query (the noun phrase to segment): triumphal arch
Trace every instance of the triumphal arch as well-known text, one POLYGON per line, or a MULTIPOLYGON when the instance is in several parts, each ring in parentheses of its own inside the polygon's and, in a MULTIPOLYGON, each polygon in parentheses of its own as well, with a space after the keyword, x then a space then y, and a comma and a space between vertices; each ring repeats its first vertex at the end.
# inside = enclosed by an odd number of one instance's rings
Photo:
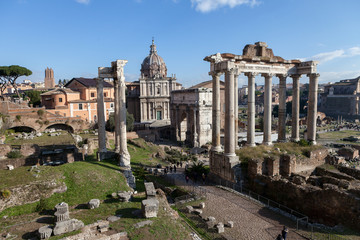
POLYGON ((210 62, 210 74, 213 80, 212 139, 212 146, 210 158, 210 165, 211 173, 228 181, 235 181, 235 176, 234 167, 240 162, 235 153, 238 143, 237 135, 238 131, 238 78, 241 73, 248 77, 248 113, 247 146, 255 146, 255 77, 258 75, 265 78, 264 108, 264 135, 263 144, 268 145, 272 144, 271 140, 272 82, 272 77, 279 77, 279 110, 278 133, 278 142, 286 142, 286 80, 288 77, 292 78, 293 86, 292 117, 292 127, 291 140, 295 141, 299 141, 299 80, 302 75, 306 75, 309 79, 308 113, 307 114, 307 140, 316 145, 316 123, 318 79, 319 75, 316 71, 317 61, 285 60, 278 56, 274 56, 272 49, 268 48, 266 42, 258 42, 244 46, 242 55, 230 54, 232 53, 215 54, 205 57, 204 60, 210 62), (223 152, 220 143, 220 76, 225 73, 225 121, 224 150, 223 152))

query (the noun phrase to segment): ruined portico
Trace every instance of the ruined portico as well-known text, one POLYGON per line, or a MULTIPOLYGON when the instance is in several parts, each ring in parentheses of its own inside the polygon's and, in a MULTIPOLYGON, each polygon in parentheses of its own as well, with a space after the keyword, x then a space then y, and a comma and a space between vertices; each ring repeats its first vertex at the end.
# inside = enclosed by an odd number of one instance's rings
POLYGON ((119 160, 119 166, 130 167, 130 156, 127 147, 126 119, 126 97, 125 88, 126 90, 124 71, 124 67, 128 60, 118 60, 111 63, 111 67, 99 67, 98 71, 99 76, 98 83, 98 102, 97 106, 99 115, 98 125, 99 139, 99 144, 100 160, 102 160, 102 152, 106 152, 106 142, 105 135, 105 119, 100 121, 100 117, 104 111, 103 106, 104 106, 103 99, 103 84, 104 78, 111 78, 114 80, 115 110, 115 152, 117 153, 119 160))
POLYGON ((307 133, 307 140, 316 145, 316 124, 318 76, 316 72, 317 61, 284 60, 283 58, 274 55, 272 49, 268 48, 266 43, 260 42, 244 46, 243 55, 237 55, 229 53, 215 54, 205 57, 204 60, 210 62, 210 70, 209 74, 213 76, 213 113, 212 152, 210 158, 210 168, 212 173, 230 181, 235 181, 234 174, 234 167, 239 163, 235 151, 237 144, 237 131, 236 125, 238 116, 236 109, 238 109, 236 95, 234 89, 237 86, 238 76, 242 74, 248 77, 248 113, 247 146, 255 146, 255 76, 261 76, 265 78, 264 119, 264 137, 263 144, 267 145, 271 145, 271 92, 272 86, 271 81, 273 76, 278 77, 280 84, 280 89, 278 137, 278 142, 286 142, 286 83, 287 77, 293 78, 293 85, 294 97, 292 105, 293 110, 292 119, 293 124, 291 138, 294 142, 299 140, 299 80, 302 74, 309 77, 309 99, 307 133), (225 74, 225 90, 226 94, 225 103, 225 113, 226 115, 225 126, 224 152, 222 152, 219 139, 220 132, 217 127, 219 115, 220 98, 216 98, 216 94, 219 90, 218 82, 222 74, 225 74))

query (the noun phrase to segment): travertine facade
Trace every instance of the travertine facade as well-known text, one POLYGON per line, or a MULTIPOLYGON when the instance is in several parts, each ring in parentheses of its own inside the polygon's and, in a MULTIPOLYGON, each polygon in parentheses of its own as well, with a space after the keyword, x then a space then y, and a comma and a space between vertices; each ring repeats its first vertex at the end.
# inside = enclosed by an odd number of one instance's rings
POLYGON ((141 66, 141 76, 139 80, 140 90, 140 122, 152 122, 158 120, 170 120, 170 95, 171 91, 176 90, 181 88, 181 85, 176 83, 176 76, 167 77, 167 70, 166 65, 162 58, 157 54, 156 46, 153 41, 150 47, 150 53, 144 60, 141 66))
POLYGON ((256 42, 258 43, 246 45, 242 55, 237 55, 228 53, 222 54, 219 53, 205 57, 204 60, 210 62, 210 73, 213 77, 213 138, 212 136, 213 151, 210 157, 210 168, 213 174, 217 175, 231 181, 236 179, 231 179, 234 172, 229 175, 222 174, 222 169, 229 165, 232 170, 238 162, 238 158, 235 153, 237 145, 237 132, 236 125, 238 116, 236 110, 238 109, 237 92, 237 88, 238 76, 243 73, 248 77, 248 117, 247 144, 250 146, 255 146, 255 76, 258 75, 265 77, 264 118, 264 140, 263 142, 266 146, 271 144, 271 80, 274 75, 280 79, 279 96, 279 116, 278 139, 281 142, 286 141, 285 129, 286 97, 286 80, 287 76, 291 76, 293 80, 294 92, 294 99, 292 102, 293 115, 292 140, 298 141, 299 131, 299 111, 299 79, 302 74, 309 76, 309 98, 307 124, 307 140, 316 144, 316 124, 317 102, 318 75, 316 71, 317 62, 313 61, 302 62, 299 60, 285 60, 282 58, 274 55, 272 49, 267 48, 267 44, 263 42, 256 42), (224 153, 216 154, 221 151, 220 142, 220 128, 217 126, 220 122, 220 98, 218 98, 220 75, 225 73, 225 139, 224 153))
POLYGON ((212 90, 207 88, 189 88, 191 89, 178 90, 171 92, 171 125, 175 132, 176 141, 183 141, 195 147, 199 147, 211 141, 212 123, 212 90))

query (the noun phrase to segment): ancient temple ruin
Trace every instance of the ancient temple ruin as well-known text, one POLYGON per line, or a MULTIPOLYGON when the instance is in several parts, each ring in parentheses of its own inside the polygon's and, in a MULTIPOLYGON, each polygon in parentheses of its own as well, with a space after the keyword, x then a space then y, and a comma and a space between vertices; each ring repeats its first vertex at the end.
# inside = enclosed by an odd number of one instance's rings
POLYGON ((234 168, 239 162, 238 156, 236 156, 235 151, 238 143, 237 139, 238 113, 238 103, 237 99, 238 79, 239 75, 243 74, 248 77, 248 118, 247 141, 247 146, 255 146, 255 76, 260 75, 265 78, 264 117, 264 134, 263 145, 271 145, 271 125, 272 77, 278 77, 280 81, 279 117, 278 132, 278 142, 286 142, 286 78, 291 76, 293 83, 292 120, 292 126, 291 141, 299 141, 299 80, 302 74, 309 76, 309 98, 307 120, 307 140, 316 145, 316 123, 318 79, 319 75, 316 71, 317 61, 284 60, 283 58, 274 55, 272 49, 268 48, 266 42, 258 42, 244 46, 242 55, 230 54, 232 53, 215 54, 205 57, 204 60, 210 62, 210 70, 209 74, 213 76, 213 104, 212 115, 213 121, 212 130, 212 149, 210 159, 210 165, 211 173, 230 181, 234 181, 234 168), (220 76, 225 73, 225 126, 224 153, 220 144, 220 76))
POLYGON ((98 94, 97 96, 98 124, 99 154, 99 159, 102 160, 104 155, 106 152, 106 144, 105 121, 103 86, 104 78, 111 78, 114 80, 115 110, 115 151, 119 157, 119 162, 120 166, 130 167, 130 156, 127 147, 126 119, 126 97, 125 88, 126 90, 124 71, 124 67, 128 60, 118 60, 111 63, 112 67, 99 67, 98 72, 99 77, 98 80, 97 90, 98 94))

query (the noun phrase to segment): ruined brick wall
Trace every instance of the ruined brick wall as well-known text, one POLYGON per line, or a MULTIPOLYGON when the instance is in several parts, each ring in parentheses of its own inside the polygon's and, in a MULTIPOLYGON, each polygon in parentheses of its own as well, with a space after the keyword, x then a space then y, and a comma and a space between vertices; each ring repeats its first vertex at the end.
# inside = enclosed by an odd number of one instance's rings
POLYGON ((296 173, 303 171, 313 170, 314 169, 318 166, 325 164, 326 160, 325 160, 328 154, 328 150, 326 149, 316 149, 318 150, 314 150, 308 153, 308 158, 298 158, 296 161, 296 169, 293 171, 296 173))
POLYGON ((235 182, 235 170, 234 168, 241 162, 237 161, 233 161, 221 153, 214 152, 210 152, 210 173, 228 181, 233 182, 235 182))
POLYGON ((342 224, 354 228, 360 229, 360 223, 358 220, 360 217, 360 191, 357 192, 358 196, 354 196, 355 190, 351 194, 341 190, 336 185, 329 184, 323 189, 319 187, 310 185, 297 185, 285 179, 275 179, 265 176, 257 175, 256 178, 251 179, 250 184, 250 188, 259 194, 267 197, 271 199, 306 215, 316 222, 333 226, 341 223, 342 224))
POLYGON ((346 167, 338 165, 336 167, 339 171, 351 176, 356 179, 360 180, 360 170, 358 169, 346 167))

